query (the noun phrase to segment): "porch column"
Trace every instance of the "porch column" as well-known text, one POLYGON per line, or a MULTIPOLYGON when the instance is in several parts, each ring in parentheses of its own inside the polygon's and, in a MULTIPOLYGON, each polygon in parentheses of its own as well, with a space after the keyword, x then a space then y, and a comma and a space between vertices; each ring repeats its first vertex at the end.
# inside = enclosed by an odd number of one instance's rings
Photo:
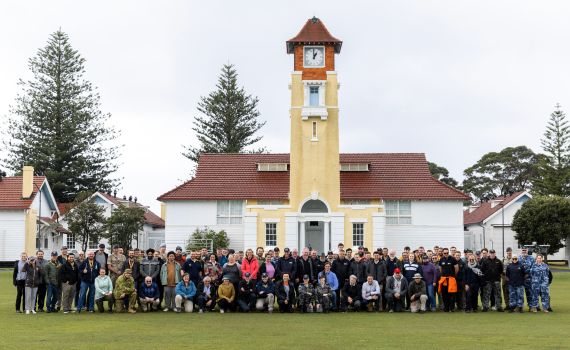
POLYGON ((285 213, 285 247, 281 247, 283 248, 288 247, 292 249, 299 246, 298 217, 297 213, 285 213))
POLYGON ((244 252, 248 249, 254 249, 258 246, 257 241, 257 212, 248 212, 244 214, 244 237, 243 235, 244 241, 243 240, 244 248, 244 252))
POLYGON ((299 227, 299 252, 301 255, 303 248, 304 250, 306 239, 306 235, 305 230, 306 226, 306 222, 303 221, 298 223, 299 227))
POLYGON ((324 223, 324 252, 325 254, 329 251, 331 250, 331 222, 329 221, 325 222, 324 223))
POLYGON ((347 248, 351 243, 345 242, 344 225, 344 213, 331 213, 331 220, 329 224, 330 226, 330 244, 336 249, 339 243, 344 243, 347 248))
POLYGON ((384 213, 373 213, 372 216, 372 228, 373 238, 372 236, 373 244, 373 250, 380 247, 384 248, 386 245, 385 229, 386 219, 384 213))

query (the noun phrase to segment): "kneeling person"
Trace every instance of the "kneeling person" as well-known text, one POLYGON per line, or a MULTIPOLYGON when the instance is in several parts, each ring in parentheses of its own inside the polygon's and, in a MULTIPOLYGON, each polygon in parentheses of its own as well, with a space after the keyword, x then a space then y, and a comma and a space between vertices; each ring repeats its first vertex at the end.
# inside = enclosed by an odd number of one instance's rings
POLYGON ((116 306, 117 312, 122 312, 125 305, 128 305, 128 313, 136 313, 137 291, 136 291, 134 279, 132 277, 132 269, 126 269, 123 274, 119 276, 116 280, 116 286, 114 292, 114 297, 116 301, 116 306))
POLYGON ((256 309, 259 311, 263 311, 266 306, 270 314, 273 310, 275 298, 275 288, 273 282, 269 280, 269 277, 267 273, 262 273, 261 280, 257 283, 256 288, 256 309))
POLYGON ((193 300, 196 293, 196 288, 194 284, 190 279, 190 275, 188 273, 184 273, 182 280, 177 285, 175 290, 176 294, 175 298, 176 312, 180 313, 183 305, 184 305, 184 311, 192 313, 193 309, 193 300))
POLYGON ((153 280, 151 276, 147 276, 139 289, 139 304, 142 306, 143 312, 152 311, 157 311, 160 304, 160 291, 158 286, 153 280))
POLYGON ((106 274, 105 268, 100 268, 99 275, 95 280, 94 284, 95 288, 95 302, 100 313, 104 312, 104 301, 108 301, 108 311, 112 312, 114 301, 113 290, 113 286, 111 278, 106 274))
POLYGON ((413 276, 414 282, 410 283, 408 289, 408 293, 410 298, 411 304, 410 309, 412 313, 418 312, 418 310, 422 313, 426 311, 426 302, 428 298, 426 291, 426 283, 422 280, 422 276, 418 273, 413 276))

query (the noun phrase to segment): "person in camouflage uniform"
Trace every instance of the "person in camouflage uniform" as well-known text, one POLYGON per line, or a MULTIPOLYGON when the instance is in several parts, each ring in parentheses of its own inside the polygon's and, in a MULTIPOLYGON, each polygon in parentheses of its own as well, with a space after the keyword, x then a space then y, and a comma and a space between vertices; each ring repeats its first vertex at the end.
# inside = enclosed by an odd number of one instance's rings
POLYGON ((114 244, 113 248, 113 252, 108 258, 108 262, 107 262, 109 273, 110 278, 115 286, 117 278, 123 273, 122 269, 124 264, 126 260, 125 256, 119 253, 119 246, 114 244))
POLYGON ((128 300, 128 313, 136 313, 137 292, 135 286, 134 280, 131 275, 132 271, 130 269, 126 269, 122 275, 117 278, 114 291, 114 298, 116 302, 116 312, 122 312, 126 301, 128 300))
MULTIPOLYGON (((523 266, 528 273, 531 269, 534 263, 534 259, 532 255, 528 255, 528 248, 523 247, 521 251, 521 255, 519 257, 519 261, 523 266)), ((531 279, 529 272, 525 280, 524 285, 525 293, 527 301, 527 305, 530 311, 531 305, 532 296, 531 287, 531 279)))
POLYGON ((549 268, 547 264, 543 262, 542 254, 537 255, 535 264, 530 268, 532 300, 530 304, 531 312, 537 312, 538 304, 538 299, 540 295, 543 311, 547 314, 549 311, 550 306, 549 285, 549 268))
POLYGON ((509 312, 513 312, 518 308, 518 312, 523 312, 524 298, 524 286, 525 276, 527 273, 524 268, 524 267, 518 260, 518 256, 513 256, 506 270, 504 277, 508 284, 509 292, 509 300, 510 304, 506 304, 509 312))
POLYGON ((307 312, 312 313, 314 310, 314 305, 316 301, 316 293, 313 286, 310 282, 309 275, 303 275, 303 283, 299 286, 299 290, 298 307, 301 312, 307 312))
POLYGON ((316 290, 317 298, 316 312, 323 312, 327 313, 331 306, 331 296, 332 290, 330 286, 326 281, 326 278, 324 274, 320 275, 316 290))
POLYGON ((510 265, 512 261, 513 254, 512 253, 512 249, 513 248, 509 247, 506 250, 506 256, 502 259, 503 267, 502 284, 502 288, 503 298, 507 309, 511 308, 510 307, 510 301, 509 297, 510 293, 510 290, 507 278, 506 277, 506 272, 508 265, 510 265))

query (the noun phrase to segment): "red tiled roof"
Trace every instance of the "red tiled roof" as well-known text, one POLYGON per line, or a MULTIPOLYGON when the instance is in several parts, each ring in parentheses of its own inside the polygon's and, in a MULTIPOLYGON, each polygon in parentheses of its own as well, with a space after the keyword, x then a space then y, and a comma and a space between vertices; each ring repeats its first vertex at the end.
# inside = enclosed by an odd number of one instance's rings
POLYGON ((521 191, 505 197, 503 196, 495 198, 494 200, 502 200, 502 205, 495 205, 492 209, 491 205, 492 203, 490 199, 490 201, 474 204, 480 206, 469 214, 469 209, 464 210, 464 225, 474 224, 482 222, 496 212, 500 210, 504 206, 508 204, 525 192, 521 191))
MULTIPOLYGON (((165 223, 163 219, 152 212, 147 208, 144 217, 145 223, 150 225, 154 227, 165 227, 165 223)), ((122 205, 126 201, 122 201, 112 195, 108 194, 104 192, 98 192, 99 194, 107 199, 116 205, 122 205)), ((139 203, 135 203, 138 205, 143 206, 139 203)), ((128 202, 132 204, 135 202, 128 202)))
POLYGON ((315 17, 309 19, 297 35, 286 42, 287 49, 287 53, 291 54, 294 50, 294 46, 297 44, 333 44, 336 53, 340 53, 342 41, 332 36, 321 20, 315 17))
MULTIPOLYGON (((200 159, 195 178, 160 196, 158 200, 163 201, 174 200, 225 199, 288 199, 289 185, 289 172, 257 172, 257 163, 289 163, 289 154, 203 154, 200 159)), ((372 153, 368 154, 340 154, 341 163, 369 163, 369 172, 340 172, 341 199, 439 199, 466 200, 468 196, 436 180, 431 176, 424 154, 388 153, 372 153)))
POLYGON ((59 211, 61 215, 62 216, 66 214, 71 208, 72 210, 73 204, 74 203, 57 203, 57 206, 59 211))
POLYGON ((29 208, 38 190, 46 179, 45 176, 34 176, 33 183, 34 181, 33 192, 29 199, 22 199, 22 176, 15 176, 11 177, 5 177, 0 180, 0 210, 16 210, 29 208))

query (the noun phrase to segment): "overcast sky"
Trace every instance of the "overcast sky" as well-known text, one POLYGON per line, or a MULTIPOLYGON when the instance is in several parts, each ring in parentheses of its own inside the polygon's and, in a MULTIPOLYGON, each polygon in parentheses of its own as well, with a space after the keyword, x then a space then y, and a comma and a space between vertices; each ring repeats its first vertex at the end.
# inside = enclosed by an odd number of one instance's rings
POLYGON ((239 74, 239 83, 250 93, 259 97, 262 119, 267 121, 260 144, 275 152, 289 152, 289 90, 292 56, 286 54, 285 41, 297 34, 307 19, 314 15, 321 18, 332 34, 344 41, 336 66, 340 83, 340 134, 341 152, 424 152, 428 159, 448 168, 453 176, 461 180, 463 170, 474 163, 485 153, 509 146, 526 145, 538 152, 547 119, 557 102, 570 112, 570 1, 462 1, 458 0, 376 1, 134 1, 2 1, 0 6, 0 117, 4 120, 18 91, 18 78, 29 78, 28 59, 46 44, 50 34, 60 28, 68 34, 72 45, 86 60, 86 76, 100 91, 103 112, 112 113, 112 123, 121 130, 122 155, 119 176, 124 178, 119 194, 138 196, 140 201, 158 212, 156 197, 178 185, 187 177, 193 165, 182 156, 183 147, 196 141, 191 129, 198 99, 213 90, 222 64, 229 62, 235 64, 239 74))

